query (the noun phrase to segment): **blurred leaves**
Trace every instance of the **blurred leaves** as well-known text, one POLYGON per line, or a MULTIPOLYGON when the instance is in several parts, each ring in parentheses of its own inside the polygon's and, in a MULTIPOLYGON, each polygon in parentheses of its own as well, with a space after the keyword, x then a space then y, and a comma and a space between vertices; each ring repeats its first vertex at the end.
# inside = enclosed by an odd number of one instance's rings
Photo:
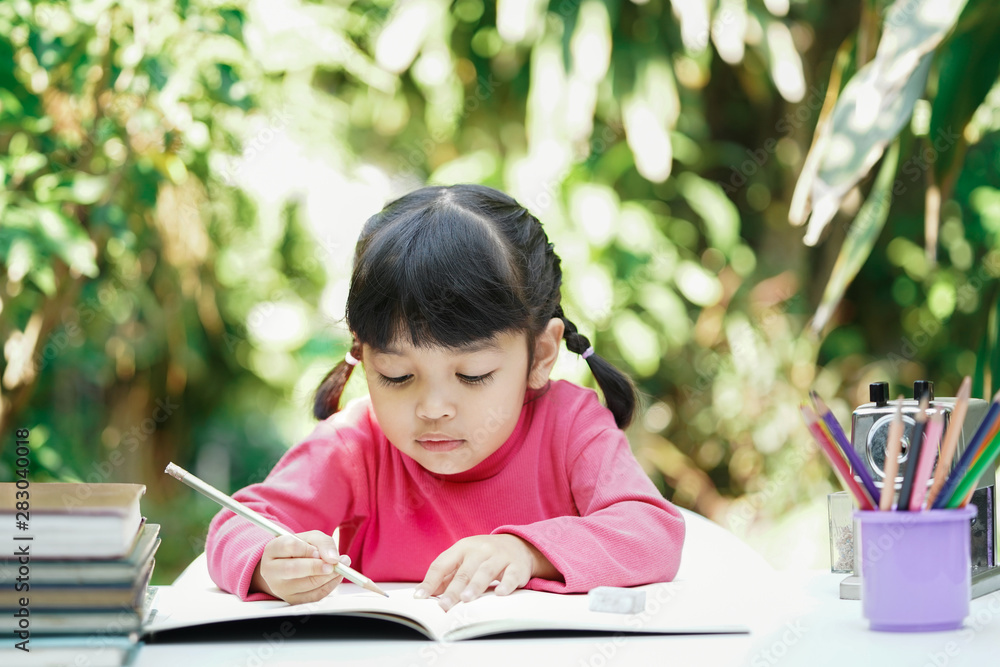
POLYGON ((846 289, 868 258, 887 219, 892 200, 893 181, 898 164, 899 147, 898 141, 893 143, 884 159, 875 182, 869 195, 852 224, 836 260, 811 326, 815 333, 824 329, 832 316, 835 308, 840 302, 846 289))
MULTIPOLYGON (((902 152, 897 171, 895 160, 886 159, 847 235, 812 324, 817 333, 835 319, 834 308, 875 245, 892 200, 896 224, 885 249, 890 263, 902 270, 888 289, 876 287, 902 308, 903 336, 893 355, 896 369, 932 354, 949 353, 946 367, 959 367, 960 374, 975 374, 977 395, 989 396, 996 379, 991 370, 999 343, 995 327, 996 276, 996 230, 987 200, 996 180, 989 165, 995 165, 998 98, 1000 7, 982 0, 931 2, 897 0, 888 8, 874 61, 862 67, 841 92, 828 121, 821 117, 789 211, 789 221, 799 225, 812 207, 805 243, 814 245, 838 211, 852 212, 860 193, 858 186, 881 155, 883 146, 897 136, 902 152), (910 238, 923 226, 924 253, 910 238), (946 336, 945 322, 962 332, 946 336), (947 251, 942 262, 938 256, 939 245, 947 251), (811 191, 811 203, 806 203, 805 190, 811 191)), ((842 46, 827 95, 836 94, 837 73, 844 68, 846 52, 842 46)), ((858 32, 859 46, 870 36, 858 32)))
POLYGON ((935 48, 953 26, 967 0, 896 0, 887 11, 878 49, 872 62, 865 64, 846 84, 832 112, 830 123, 822 128, 823 136, 818 137, 812 150, 820 154, 818 174, 812 182, 812 210, 804 241, 809 245, 816 244, 826 226, 840 208, 844 196, 878 161, 886 144, 894 138, 911 116, 915 102, 923 94, 935 48))
MULTIPOLYGON (((283 451, 309 433, 311 392, 349 344, 342 320, 355 240, 362 223, 388 200, 425 183, 482 182, 509 192, 541 219, 563 262, 565 309, 601 354, 634 376, 646 400, 631 438, 654 480, 674 500, 734 527, 781 516, 833 488, 833 476, 808 443, 794 407, 809 388, 817 388, 845 421, 865 381, 969 366, 977 313, 1000 270, 967 271, 986 254, 1000 226, 995 169, 1000 96, 988 93, 968 124, 980 134, 955 181, 956 205, 943 204, 941 238, 950 265, 934 269, 912 240, 916 189, 895 198, 886 225, 897 238, 880 252, 876 209, 859 245, 876 244, 841 301, 858 323, 833 318, 828 339, 801 335, 834 255, 803 246, 786 224, 793 176, 807 153, 824 180, 836 171, 819 142, 807 151, 829 71, 828 109, 857 66, 857 12, 839 3, 790 3, 775 0, 531 3, 425 0, 409 3, 211 2, 0 2, 0 335, 4 343, 0 430, 31 426, 36 479, 137 480, 149 485, 148 512, 173 536, 155 577, 163 582, 199 552, 211 507, 162 477, 163 462, 171 459, 225 490, 262 480, 283 451), (894 365, 873 363, 874 355, 900 358, 894 365)), ((929 163, 911 156, 922 140, 902 129, 895 183, 926 174, 929 163)), ((593 386, 593 379, 575 355, 561 355, 555 374, 593 386)), ((909 118, 910 88, 899 84, 890 121, 909 118)), ((0 479, 10 475, 9 439, 0 442, 0 479)), ((357 374, 346 387, 347 400, 367 391, 357 374)), ((837 205, 863 200, 851 184, 837 205)))
POLYGON ((934 168, 935 181, 940 184, 944 199, 950 198, 965 149, 964 129, 1000 76, 1000 14, 992 3, 981 0, 971 0, 941 55, 937 91, 933 100, 928 135, 933 141, 942 143, 934 168))

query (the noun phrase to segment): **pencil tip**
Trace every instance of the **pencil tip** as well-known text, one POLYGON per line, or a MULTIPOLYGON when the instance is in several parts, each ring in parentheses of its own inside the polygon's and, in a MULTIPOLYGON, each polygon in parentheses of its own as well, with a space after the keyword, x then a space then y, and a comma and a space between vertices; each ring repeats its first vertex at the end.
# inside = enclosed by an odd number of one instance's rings
POLYGON ((955 403, 956 407, 961 403, 967 403, 971 395, 971 380, 969 376, 965 376, 962 381, 955 395, 955 403))

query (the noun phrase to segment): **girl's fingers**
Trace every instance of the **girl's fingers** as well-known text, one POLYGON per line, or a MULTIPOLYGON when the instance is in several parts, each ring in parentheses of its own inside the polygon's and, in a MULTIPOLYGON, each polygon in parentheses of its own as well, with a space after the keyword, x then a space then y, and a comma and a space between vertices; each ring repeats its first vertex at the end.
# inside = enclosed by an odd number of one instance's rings
POLYGON ((472 600, 485 590, 486 586, 499 572, 502 567, 495 564, 487 565, 490 561, 485 561, 478 559, 466 558, 455 573, 451 582, 439 597, 439 603, 446 611, 462 599, 463 593, 468 593, 468 601, 472 600), (481 583, 482 588, 478 591, 471 585, 475 577, 484 567, 490 571, 484 582, 482 577, 476 581, 481 583))
POLYGON ((455 551, 453 547, 439 555, 430 565, 424 579, 416 588, 415 597, 424 598, 441 594, 451 582, 457 569, 462 561, 461 556, 455 551))
POLYGON ((508 595, 518 589, 526 585, 530 578, 530 573, 525 572, 519 566, 512 564, 505 569, 499 583, 494 590, 495 594, 500 595, 508 595))
POLYGON ((307 585, 301 590, 286 594, 283 599, 292 604, 298 604, 316 601, 326 597, 341 583, 343 577, 338 576, 317 587, 311 588, 307 585))
POLYGON ((299 579, 309 577, 323 577, 324 580, 334 573, 334 565, 317 558, 282 558, 274 561, 273 569, 277 575, 284 579, 299 579))
POLYGON ((267 545, 265 549, 266 555, 275 558, 320 558, 320 552, 315 546, 290 535, 282 535, 271 540, 267 545))
POLYGON ((315 548, 319 551, 319 557, 331 563, 336 562, 339 556, 338 546, 331 536, 321 531, 314 530, 299 534, 299 537, 309 542, 315 548))
POLYGON ((504 569, 505 563, 497 559, 489 559, 481 564, 463 590, 458 592, 460 601, 465 602, 469 602, 477 598, 485 592, 492 581, 496 579, 504 569))

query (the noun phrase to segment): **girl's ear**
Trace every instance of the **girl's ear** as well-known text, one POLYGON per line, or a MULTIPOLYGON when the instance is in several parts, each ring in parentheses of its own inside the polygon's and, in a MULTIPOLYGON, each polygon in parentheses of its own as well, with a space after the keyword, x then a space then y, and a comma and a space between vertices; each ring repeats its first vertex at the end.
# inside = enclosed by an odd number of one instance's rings
POLYGON ((528 376, 528 386, 532 389, 541 389, 548 382, 550 375, 558 356, 565 328, 564 322, 559 318, 552 318, 541 333, 536 337, 534 351, 534 362, 528 376))

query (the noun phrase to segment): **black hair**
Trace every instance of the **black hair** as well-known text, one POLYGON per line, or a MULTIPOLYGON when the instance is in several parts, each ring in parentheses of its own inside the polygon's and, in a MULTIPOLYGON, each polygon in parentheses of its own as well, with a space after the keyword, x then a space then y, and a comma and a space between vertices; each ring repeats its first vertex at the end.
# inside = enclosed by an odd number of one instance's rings
MULTIPOLYGON (((552 318, 561 318, 565 325, 564 337, 568 350, 582 355, 591 345, 562 311, 561 292, 561 263, 538 220, 509 195, 482 185, 425 186, 390 203, 365 223, 357 243, 347 305, 347 323, 355 338, 350 354, 360 360, 362 342, 379 349, 388 349, 394 341, 408 336, 414 346, 456 347, 505 332, 527 332, 530 369, 533 364, 534 341, 552 318)), ((636 391, 629 377, 593 352, 586 360, 620 429, 631 423, 636 403, 636 391)), ((339 410, 340 396, 354 366, 342 361, 326 375, 316 392, 313 413, 322 420, 339 410)))

